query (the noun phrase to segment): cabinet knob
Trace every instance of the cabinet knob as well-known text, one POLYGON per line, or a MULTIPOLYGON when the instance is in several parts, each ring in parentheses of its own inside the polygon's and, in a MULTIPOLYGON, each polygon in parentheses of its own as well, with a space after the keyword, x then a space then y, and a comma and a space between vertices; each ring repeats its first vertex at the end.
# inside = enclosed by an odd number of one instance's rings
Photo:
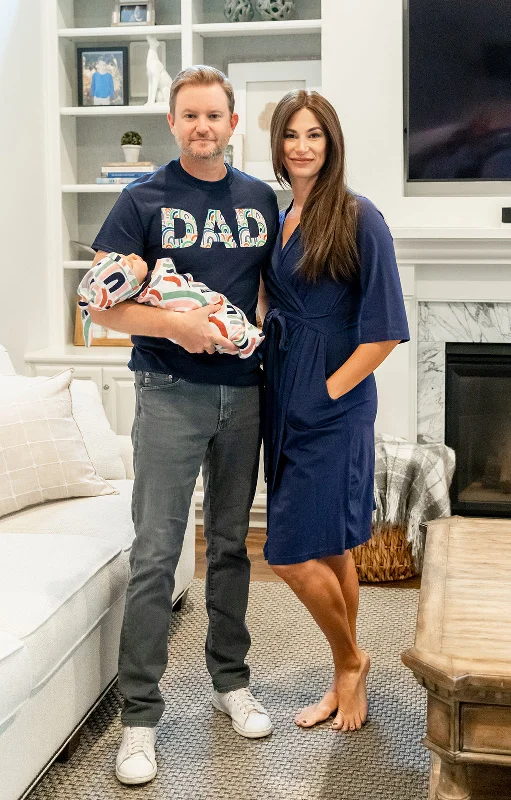
POLYGON ((103 387, 104 390, 108 390, 109 389, 109 385, 108 384, 104 384, 103 387))

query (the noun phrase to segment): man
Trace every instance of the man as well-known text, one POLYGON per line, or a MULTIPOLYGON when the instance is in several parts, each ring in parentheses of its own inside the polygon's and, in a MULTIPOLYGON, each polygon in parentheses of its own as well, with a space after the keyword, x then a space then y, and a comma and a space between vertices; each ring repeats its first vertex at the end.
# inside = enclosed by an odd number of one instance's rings
MULTIPOLYGON (((123 698, 123 738, 116 764, 116 775, 122 783, 144 783, 157 775, 154 754, 155 728, 165 706, 157 685, 167 665, 167 643, 175 569, 180 555, 192 495, 201 463, 204 481, 204 522, 207 551, 206 603, 209 619, 205 660, 213 681, 213 705, 231 716, 234 730, 251 739, 268 735, 273 727, 267 713, 249 691, 249 666, 244 662, 251 641, 245 624, 250 568, 245 541, 257 477, 260 440, 259 409, 259 371, 257 355, 240 360, 234 347, 207 318, 218 305, 181 313, 125 301, 106 311, 91 311, 92 321, 134 335, 130 367, 135 371, 137 403, 133 432, 135 475, 133 495, 133 514, 136 536, 130 556, 132 574, 127 593, 119 656, 119 685, 123 698), (233 355, 216 353, 214 344, 223 344, 233 355)), ((172 82, 168 122, 181 150, 180 158, 125 187, 92 246, 97 252, 94 264, 109 251, 141 256, 152 270, 157 259, 171 255, 179 272, 190 272, 213 290, 223 293, 254 322, 261 266, 270 256, 279 223, 275 193, 264 183, 224 165, 223 153, 237 124, 232 87, 224 75, 214 68, 199 66, 181 71, 172 82)))

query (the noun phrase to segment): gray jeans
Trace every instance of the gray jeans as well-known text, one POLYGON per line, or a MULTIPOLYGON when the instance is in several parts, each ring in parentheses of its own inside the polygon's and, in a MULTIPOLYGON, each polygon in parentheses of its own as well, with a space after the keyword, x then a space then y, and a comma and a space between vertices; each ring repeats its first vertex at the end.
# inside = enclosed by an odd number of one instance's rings
POLYGON ((127 592, 119 655, 119 686, 124 702, 121 718, 124 725, 155 726, 163 713, 164 703, 158 685, 168 662, 168 637, 175 570, 180 556, 192 496, 199 471, 202 463, 204 484, 204 529, 207 545, 206 605, 209 619, 206 647, 206 663, 215 689, 222 692, 249 686, 249 666, 244 662, 251 642, 245 622, 250 576, 250 566, 245 543, 257 479, 260 442, 259 387, 240 387, 193 383, 165 374, 136 372, 136 411, 132 434, 135 472, 132 511, 136 535, 130 555, 131 577, 127 592))

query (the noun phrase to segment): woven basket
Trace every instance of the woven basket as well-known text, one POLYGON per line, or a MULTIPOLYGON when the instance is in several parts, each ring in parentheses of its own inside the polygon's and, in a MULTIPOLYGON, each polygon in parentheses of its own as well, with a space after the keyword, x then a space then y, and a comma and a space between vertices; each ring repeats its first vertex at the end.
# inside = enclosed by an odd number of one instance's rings
POLYGON ((367 542, 351 550, 360 582, 379 582, 403 580, 415 576, 417 573, 413 562, 411 545, 407 542, 405 529, 395 526, 390 526, 383 528, 373 529, 372 538, 367 542))

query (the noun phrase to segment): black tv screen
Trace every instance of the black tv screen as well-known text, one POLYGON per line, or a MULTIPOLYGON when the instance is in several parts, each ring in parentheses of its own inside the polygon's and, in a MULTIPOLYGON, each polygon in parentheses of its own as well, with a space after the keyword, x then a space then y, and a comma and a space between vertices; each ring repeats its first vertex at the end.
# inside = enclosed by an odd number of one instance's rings
POLYGON ((511 181, 511 0, 408 0, 408 100, 406 138, 408 181, 511 181))

